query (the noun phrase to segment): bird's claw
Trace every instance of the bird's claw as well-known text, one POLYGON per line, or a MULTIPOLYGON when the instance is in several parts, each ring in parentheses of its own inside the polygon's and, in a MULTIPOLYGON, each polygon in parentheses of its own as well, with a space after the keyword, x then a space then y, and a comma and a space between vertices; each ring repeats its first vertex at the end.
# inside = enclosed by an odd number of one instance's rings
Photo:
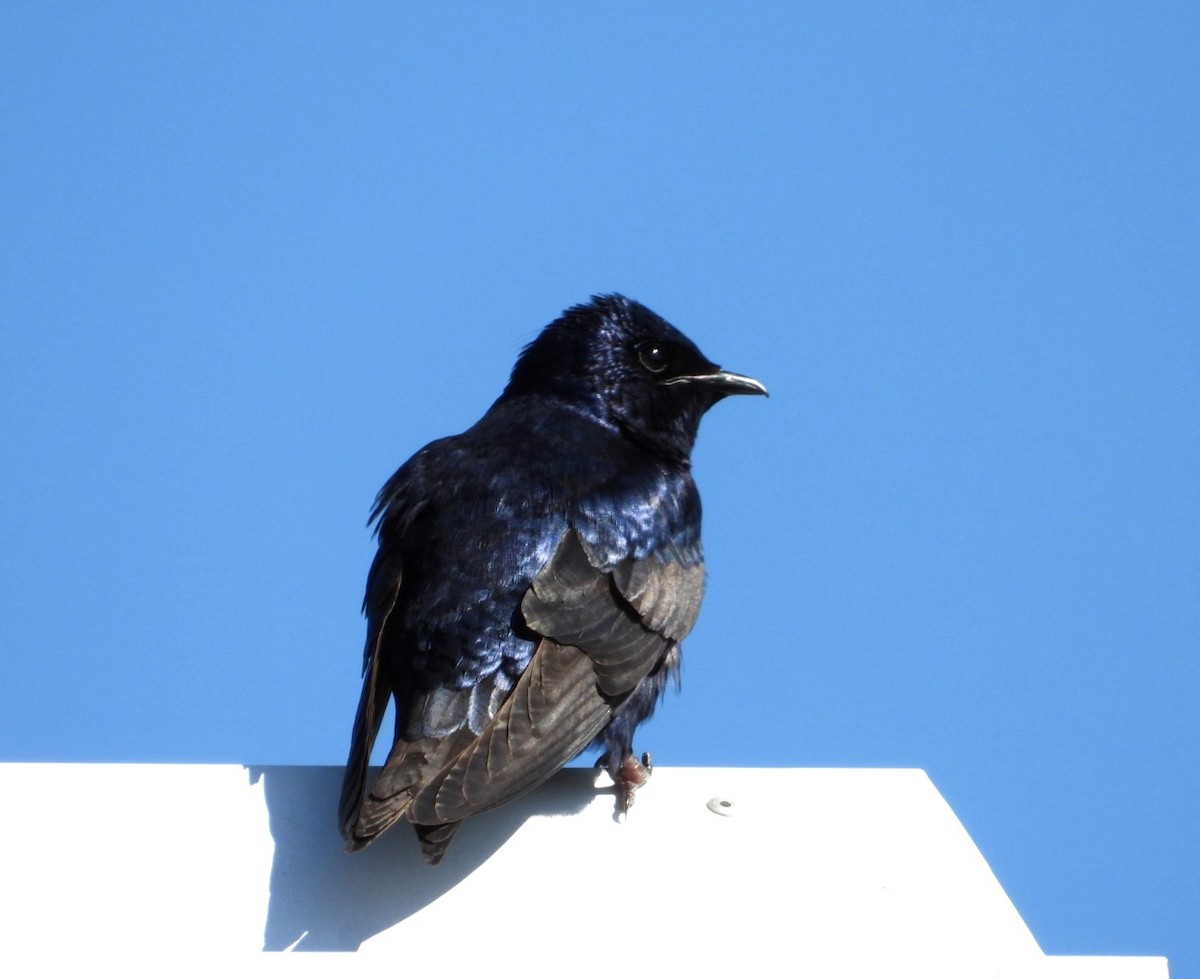
POLYGON ((626 816, 633 803, 637 790, 647 783, 652 773, 652 763, 649 753, 644 753, 640 762, 631 754, 625 757, 620 766, 612 774, 615 783, 617 800, 614 816, 619 821, 626 816))

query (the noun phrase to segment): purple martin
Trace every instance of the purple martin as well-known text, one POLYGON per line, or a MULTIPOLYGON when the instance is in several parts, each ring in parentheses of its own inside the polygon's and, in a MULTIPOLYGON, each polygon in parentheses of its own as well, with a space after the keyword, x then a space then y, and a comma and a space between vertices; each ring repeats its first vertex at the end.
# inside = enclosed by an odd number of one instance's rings
POLYGON ((379 547, 366 581, 364 679, 340 801, 340 827, 351 851, 362 848, 402 818, 413 824, 428 862, 438 863, 462 820, 534 789, 591 744, 616 785, 618 811, 625 812, 649 774, 649 758, 633 754, 634 729, 651 715, 669 680, 678 678, 681 642, 695 624, 704 588, 700 501, 689 459, 703 413, 729 394, 767 394, 761 382, 720 368, 667 321, 636 302, 614 293, 568 309, 523 350, 501 395, 473 428, 423 447, 386 482, 373 505, 379 547), (390 697, 395 703, 394 741, 383 768, 371 782, 368 761, 390 697))

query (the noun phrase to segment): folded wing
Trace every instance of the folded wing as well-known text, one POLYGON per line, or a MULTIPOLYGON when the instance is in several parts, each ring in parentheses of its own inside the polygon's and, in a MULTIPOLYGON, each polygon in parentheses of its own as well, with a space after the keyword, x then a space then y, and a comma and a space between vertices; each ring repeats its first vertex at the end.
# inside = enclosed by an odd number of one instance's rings
MULTIPOLYGON (((402 816, 416 824, 428 857, 436 863, 461 819, 511 800, 538 785, 582 751, 607 725, 618 708, 643 680, 657 671, 695 622, 704 586, 703 564, 686 565, 652 555, 639 560, 627 559, 608 571, 593 566, 575 531, 569 530, 522 600, 521 613, 528 628, 541 637, 531 662, 479 735, 464 727, 442 737, 398 742, 376 784, 362 799, 366 761, 356 795, 349 771, 343 801, 343 831, 354 848, 361 846, 402 816)), ((369 665, 356 734, 369 732, 380 694, 369 665)))

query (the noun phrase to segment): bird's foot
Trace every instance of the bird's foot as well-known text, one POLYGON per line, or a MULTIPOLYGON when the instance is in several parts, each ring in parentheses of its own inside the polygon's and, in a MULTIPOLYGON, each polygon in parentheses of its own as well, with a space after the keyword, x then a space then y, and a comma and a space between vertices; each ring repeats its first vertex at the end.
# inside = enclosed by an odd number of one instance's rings
POLYGON ((617 798, 614 817, 619 820, 626 816, 633 803, 636 791, 647 783, 652 773, 652 762, 649 753, 643 753, 640 763, 631 753, 625 757, 620 766, 611 773, 615 784, 617 798))

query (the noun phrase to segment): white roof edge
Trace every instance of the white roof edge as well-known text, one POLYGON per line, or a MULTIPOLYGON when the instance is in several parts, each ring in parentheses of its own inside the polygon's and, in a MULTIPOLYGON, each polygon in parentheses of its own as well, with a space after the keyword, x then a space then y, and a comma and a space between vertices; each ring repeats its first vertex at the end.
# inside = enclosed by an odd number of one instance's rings
POLYGON ((909 769, 657 768, 624 824, 613 821, 611 793, 597 790, 591 770, 567 769, 528 797, 467 821, 440 867, 426 867, 408 827, 399 826, 362 853, 344 854, 334 823, 340 769, 324 766, 2 764, 0 791, 24 804, 0 810, 0 854, 8 892, 6 956, 36 950, 42 957, 119 951, 124 960, 237 959, 252 972, 335 970, 342 956, 260 955, 266 949, 387 955, 408 973, 484 960, 491 976, 559 975, 565 963, 636 963, 635 975, 666 968, 679 975, 774 974, 785 961, 788 974, 823 976, 1040 977, 1047 979, 1164 979, 1169 973, 1163 957, 1045 956, 973 843, 923 771, 909 769))

